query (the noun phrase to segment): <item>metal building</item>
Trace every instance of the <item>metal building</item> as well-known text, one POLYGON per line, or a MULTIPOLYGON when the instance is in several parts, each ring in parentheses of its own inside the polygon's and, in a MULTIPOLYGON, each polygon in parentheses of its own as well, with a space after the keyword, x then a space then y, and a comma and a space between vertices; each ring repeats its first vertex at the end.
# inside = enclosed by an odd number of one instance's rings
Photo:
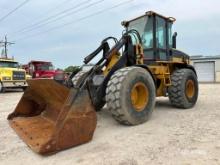
POLYGON ((200 82, 220 82, 220 56, 191 56, 191 62, 192 64, 195 68, 197 72, 198 76, 199 83, 200 82))

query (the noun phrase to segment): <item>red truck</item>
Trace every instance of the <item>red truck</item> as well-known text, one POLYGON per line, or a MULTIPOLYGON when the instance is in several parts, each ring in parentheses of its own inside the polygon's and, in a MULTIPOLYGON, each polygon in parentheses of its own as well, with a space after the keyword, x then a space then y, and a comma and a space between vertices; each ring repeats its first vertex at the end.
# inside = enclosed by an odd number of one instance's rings
POLYGON ((59 70, 55 70, 54 66, 53 66, 52 62, 40 61, 30 61, 27 65, 23 65, 23 69, 25 69, 27 73, 28 74, 32 76, 32 78, 36 79, 43 78, 55 79, 56 81, 63 82, 65 79, 64 72, 59 70))

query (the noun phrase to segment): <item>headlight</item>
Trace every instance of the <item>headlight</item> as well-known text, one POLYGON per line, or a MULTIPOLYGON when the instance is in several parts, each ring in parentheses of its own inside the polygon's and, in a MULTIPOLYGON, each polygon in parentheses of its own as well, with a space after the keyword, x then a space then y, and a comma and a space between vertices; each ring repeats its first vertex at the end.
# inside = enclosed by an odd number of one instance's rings
POLYGON ((2 78, 4 81, 11 80, 11 77, 2 77, 2 78))
POLYGON ((27 76, 25 76, 27 80, 30 79, 32 79, 32 76, 28 74, 25 75, 27 76))

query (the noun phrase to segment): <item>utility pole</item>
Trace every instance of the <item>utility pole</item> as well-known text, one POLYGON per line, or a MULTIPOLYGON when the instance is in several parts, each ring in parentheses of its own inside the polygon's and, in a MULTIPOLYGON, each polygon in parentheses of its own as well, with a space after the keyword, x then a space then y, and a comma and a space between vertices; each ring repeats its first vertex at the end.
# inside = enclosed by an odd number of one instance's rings
POLYGON ((4 47, 3 51, 2 52, 1 57, 6 58, 8 58, 8 51, 7 47, 13 44, 16 44, 12 42, 8 42, 7 40, 7 36, 5 36, 5 41, 0 41, 0 47, 4 47))

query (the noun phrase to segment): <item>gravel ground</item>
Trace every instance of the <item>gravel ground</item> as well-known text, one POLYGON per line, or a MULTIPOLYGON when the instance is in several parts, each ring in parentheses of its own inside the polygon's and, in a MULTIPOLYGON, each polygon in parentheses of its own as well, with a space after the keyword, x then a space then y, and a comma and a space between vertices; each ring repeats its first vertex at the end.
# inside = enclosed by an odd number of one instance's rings
POLYGON ((157 105, 150 121, 139 126, 131 127, 120 125, 112 119, 111 115, 105 110, 98 113, 98 125, 94 135, 93 141, 83 145, 63 151, 51 156, 43 157, 33 152, 23 143, 9 126, 6 118, 9 113, 13 111, 23 92, 9 92, 0 95, 0 164, 8 165, 13 164, 19 165, 28 164, 36 165, 39 164, 43 165, 54 164, 70 164, 74 165, 77 164, 126 165, 166 164, 176 165, 181 164, 187 165, 190 164, 200 165, 204 164, 207 165, 220 165, 220 120, 220 84, 204 84, 200 86, 200 93, 198 102, 195 108, 187 110, 181 110, 171 107, 167 98, 161 98, 157 99, 157 105))

